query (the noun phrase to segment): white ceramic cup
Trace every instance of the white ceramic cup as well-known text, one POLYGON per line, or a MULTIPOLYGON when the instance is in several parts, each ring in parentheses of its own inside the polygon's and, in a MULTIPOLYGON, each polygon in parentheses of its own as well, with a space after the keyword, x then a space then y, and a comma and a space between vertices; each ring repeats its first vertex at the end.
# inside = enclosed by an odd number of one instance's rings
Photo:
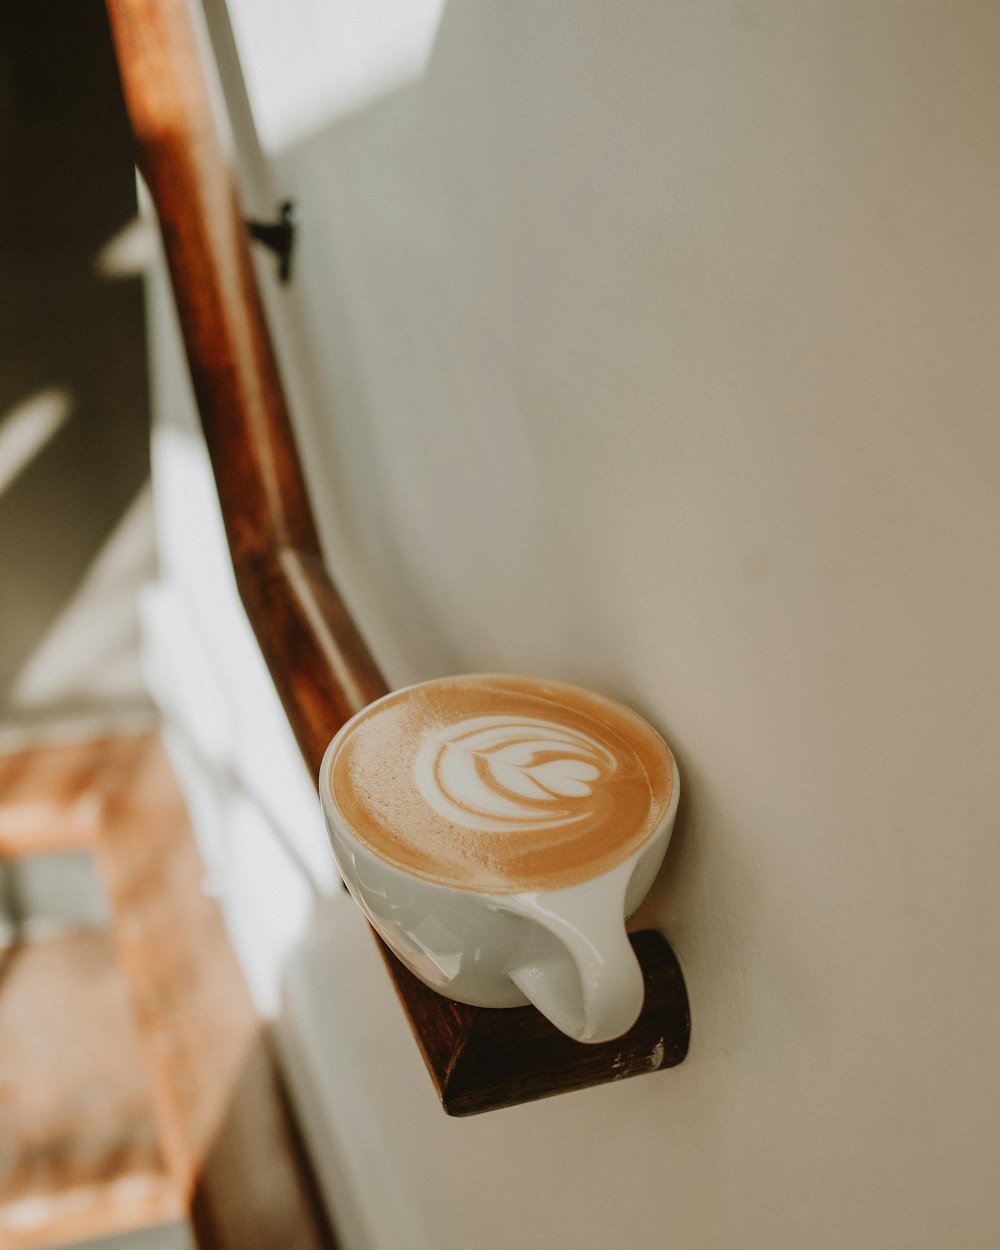
POLYGON ((351 830, 331 790, 332 763, 344 737, 351 732, 353 720, 347 722, 329 745, 321 767, 319 791, 335 858, 349 891, 390 949, 421 981, 447 997, 473 1005, 498 1008, 532 1004, 561 1031, 579 1042, 597 1043, 619 1037, 635 1023, 645 998, 642 974, 624 924, 645 897, 662 863, 672 831, 679 797, 679 775, 671 754, 672 785, 668 804, 652 833, 633 854, 606 871, 558 889, 495 893, 446 885, 411 873, 377 854, 351 830))

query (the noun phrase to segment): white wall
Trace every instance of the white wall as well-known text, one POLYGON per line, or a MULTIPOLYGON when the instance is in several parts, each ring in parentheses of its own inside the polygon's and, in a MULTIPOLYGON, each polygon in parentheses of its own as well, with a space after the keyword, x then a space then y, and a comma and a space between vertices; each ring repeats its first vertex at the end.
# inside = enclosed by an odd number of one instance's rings
POLYGON ((332 564, 394 684, 451 671, 504 668, 583 682, 632 703, 666 733, 679 757, 685 794, 674 846, 643 918, 668 933, 687 973, 694 1027, 689 1060, 671 1072, 462 1122, 443 1118, 358 918, 339 895, 321 906, 288 972, 288 1047, 328 1192, 338 1199, 348 1246, 444 1249, 687 1245, 695 1250, 867 1250, 995 1247, 1000 927, 994 892, 999 868, 1000 392, 1000 78, 995 71, 1000 12, 991 0, 945 3, 748 0, 723 4, 427 4, 401 28, 390 0, 286 4, 229 0, 264 156, 255 151, 230 65, 226 71, 250 193, 295 196, 302 229, 293 288, 270 296, 332 564))

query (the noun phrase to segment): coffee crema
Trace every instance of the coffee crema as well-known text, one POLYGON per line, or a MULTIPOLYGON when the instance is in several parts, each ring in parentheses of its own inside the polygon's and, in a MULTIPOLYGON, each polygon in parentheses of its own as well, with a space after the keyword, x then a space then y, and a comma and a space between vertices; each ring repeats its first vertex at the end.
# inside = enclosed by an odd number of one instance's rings
POLYGON ((456 888, 500 893, 565 887, 604 873, 630 856, 656 831, 669 807, 673 788, 673 762, 668 746, 649 724, 622 705, 577 687, 535 679, 493 674, 439 679, 395 692, 364 709, 346 726, 332 755, 327 781, 334 805, 349 830, 376 855, 409 873, 456 888))

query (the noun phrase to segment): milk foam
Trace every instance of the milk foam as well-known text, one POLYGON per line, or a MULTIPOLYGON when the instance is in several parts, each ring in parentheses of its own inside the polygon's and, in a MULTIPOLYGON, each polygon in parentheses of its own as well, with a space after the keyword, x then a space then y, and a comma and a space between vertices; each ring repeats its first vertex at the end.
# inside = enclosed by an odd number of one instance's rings
POLYGON ((605 871, 628 856, 650 836, 669 805, 673 773, 669 748, 648 724, 620 705, 577 688, 525 678, 477 676, 444 679, 394 693, 363 711, 348 726, 331 762, 329 782, 335 805, 350 830, 377 855, 416 875, 461 888, 503 891, 560 887, 605 871))
POLYGON ((512 834, 554 829, 578 823, 592 813, 595 786, 616 769, 616 756, 591 735, 571 730, 557 722, 524 716, 495 716, 475 716, 443 729, 428 731, 414 757, 413 780, 423 799, 445 820, 468 829, 512 834))

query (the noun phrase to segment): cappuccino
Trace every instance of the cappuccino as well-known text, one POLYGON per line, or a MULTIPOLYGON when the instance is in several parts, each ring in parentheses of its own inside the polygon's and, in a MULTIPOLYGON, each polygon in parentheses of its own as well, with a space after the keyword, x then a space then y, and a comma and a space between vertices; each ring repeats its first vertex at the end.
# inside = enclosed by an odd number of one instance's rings
POLYGON ((370 705, 349 722, 334 745, 324 783, 343 822, 373 854, 415 876, 459 889, 503 893, 559 889, 605 873, 635 853, 659 828, 671 804, 674 764, 667 744, 643 719, 617 703, 572 685, 497 674, 443 678, 395 692, 370 705))

